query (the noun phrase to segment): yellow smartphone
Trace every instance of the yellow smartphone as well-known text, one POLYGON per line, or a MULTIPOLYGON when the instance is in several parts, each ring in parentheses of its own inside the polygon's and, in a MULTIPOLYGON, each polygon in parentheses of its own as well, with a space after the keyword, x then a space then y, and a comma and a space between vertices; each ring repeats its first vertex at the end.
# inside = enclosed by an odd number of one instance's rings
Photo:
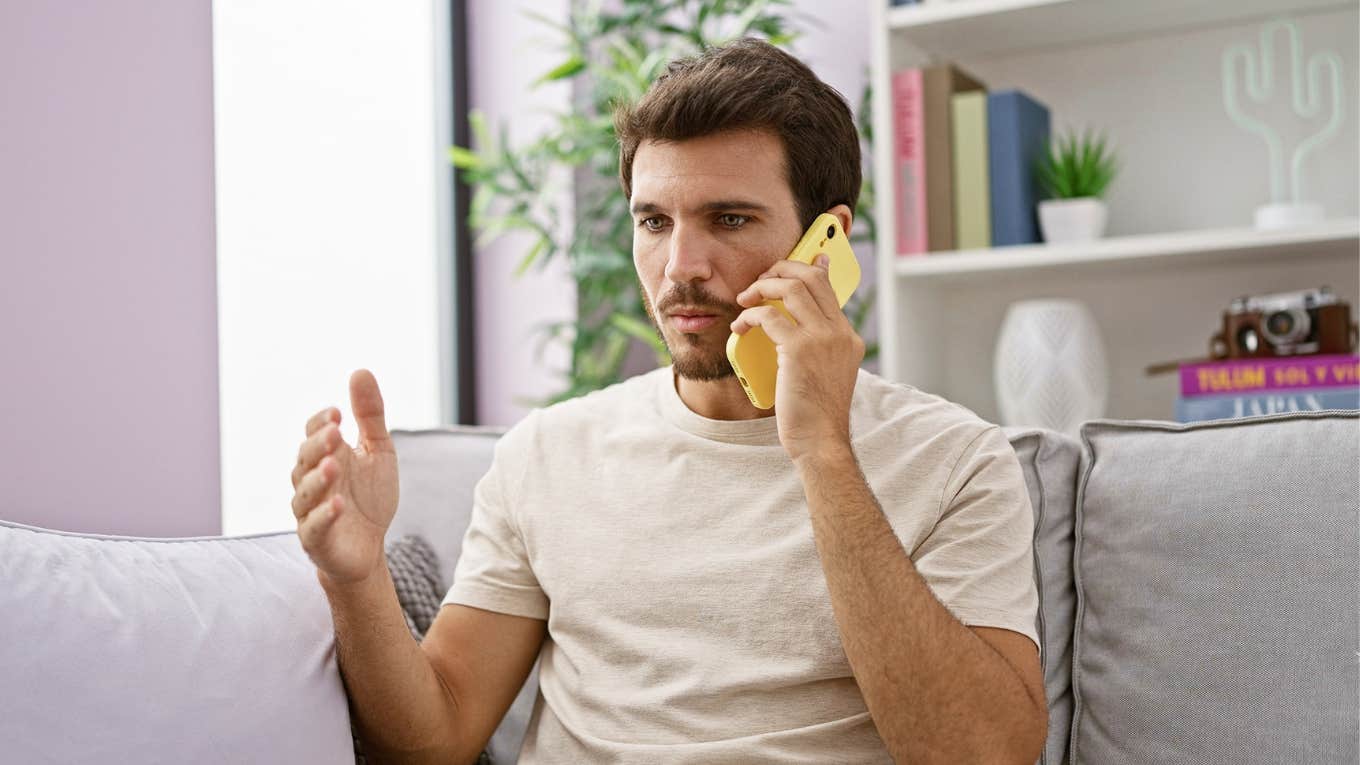
MULTIPOLYGON (((847 237, 836 216, 826 213, 817 217, 786 259, 811 264, 819 254, 826 253, 829 258, 829 277, 840 307, 844 306, 860 283, 861 270, 847 237)), ((726 349, 729 361, 753 405, 760 409, 771 409, 775 402, 775 385, 778 368, 776 347, 761 328, 757 326, 740 335, 733 333, 729 338, 726 349)), ((789 316, 780 300, 767 300, 765 304, 774 306, 789 316)))

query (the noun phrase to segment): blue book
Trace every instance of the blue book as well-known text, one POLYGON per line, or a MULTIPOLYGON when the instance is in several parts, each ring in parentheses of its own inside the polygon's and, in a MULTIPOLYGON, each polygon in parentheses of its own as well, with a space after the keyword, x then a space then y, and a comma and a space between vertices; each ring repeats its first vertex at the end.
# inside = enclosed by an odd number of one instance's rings
POLYGON ((1036 243, 1041 240, 1037 219, 1037 205, 1042 195, 1033 170, 1034 161, 1044 152, 1050 138, 1050 116, 1047 108, 1017 89, 988 93, 987 105, 992 247, 1036 243))
POLYGON ((1262 415, 1298 411, 1315 411, 1327 409, 1360 409, 1360 387, 1352 388, 1305 388, 1282 390, 1266 393, 1232 394, 1188 397, 1178 397, 1175 406, 1175 420, 1182 423, 1262 415))

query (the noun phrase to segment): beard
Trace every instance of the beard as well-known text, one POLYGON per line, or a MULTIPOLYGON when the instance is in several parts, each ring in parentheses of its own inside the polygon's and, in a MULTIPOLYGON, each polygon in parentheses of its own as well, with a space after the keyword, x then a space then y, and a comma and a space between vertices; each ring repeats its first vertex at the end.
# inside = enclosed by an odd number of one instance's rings
POLYGON ((670 354, 674 371, 680 377, 696 381, 716 381, 736 376, 726 354, 726 344, 731 331, 721 332, 722 326, 729 326, 741 312, 740 306, 725 303, 694 283, 680 283, 659 300, 655 312, 645 289, 638 281, 646 312, 670 354), (715 323, 701 332, 693 333, 670 332, 658 319, 658 314, 664 317, 668 310, 681 305, 702 308, 715 314, 723 324, 715 323))

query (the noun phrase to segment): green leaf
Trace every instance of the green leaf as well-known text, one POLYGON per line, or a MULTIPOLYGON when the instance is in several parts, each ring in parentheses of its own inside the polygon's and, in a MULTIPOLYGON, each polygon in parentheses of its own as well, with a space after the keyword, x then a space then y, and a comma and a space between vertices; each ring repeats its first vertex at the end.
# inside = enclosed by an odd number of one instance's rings
POLYGON ((546 73, 532 84, 536 86, 547 82, 556 81, 569 78, 583 71, 586 67, 586 60, 578 54, 573 55, 553 69, 546 73))
POLYGON ((481 151, 495 152, 495 143, 487 123, 485 114, 479 110, 471 110, 468 115, 469 126, 473 134, 475 144, 481 151))
POLYGON ((540 236, 534 245, 518 264, 514 270, 514 276, 517 278, 521 277, 535 261, 549 246, 550 240, 544 236, 540 236))
POLYGON ((470 150, 459 146, 451 146, 448 151, 450 160, 454 166, 461 169, 476 170, 482 169, 485 164, 481 156, 470 150))

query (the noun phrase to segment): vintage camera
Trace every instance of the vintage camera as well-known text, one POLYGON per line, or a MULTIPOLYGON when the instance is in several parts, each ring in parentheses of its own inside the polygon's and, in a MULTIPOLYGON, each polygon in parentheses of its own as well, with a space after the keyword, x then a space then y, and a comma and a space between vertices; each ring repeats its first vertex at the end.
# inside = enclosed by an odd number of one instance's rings
POLYGON ((1211 337, 1210 354, 1215 358, 1240 358, 1349 353, 1354 349, 1360 329, 1351 320, 1350 305, 1336 298, 1327 285, 1317 289, 1235 298, 1223 315, 1223 330, 1211 337))

